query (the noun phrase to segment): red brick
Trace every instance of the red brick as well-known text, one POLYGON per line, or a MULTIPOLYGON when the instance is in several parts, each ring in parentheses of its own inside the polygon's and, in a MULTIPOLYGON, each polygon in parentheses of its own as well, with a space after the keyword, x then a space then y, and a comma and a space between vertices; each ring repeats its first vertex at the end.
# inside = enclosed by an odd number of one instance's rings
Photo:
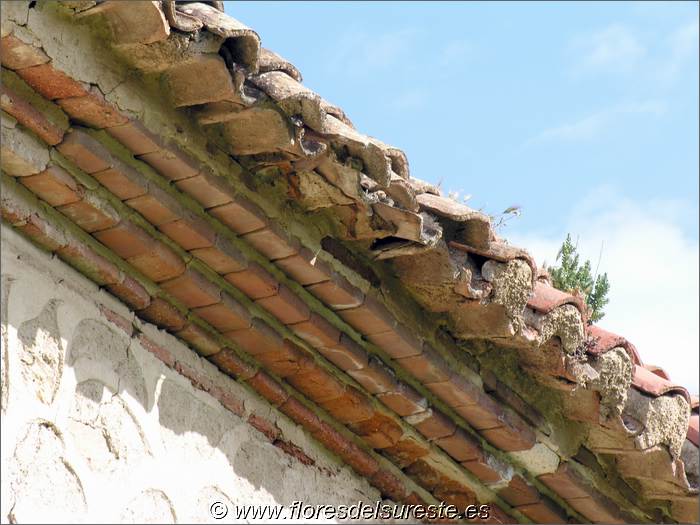
POLYGON ((266 324, 258 319, 254 319, 250 327, 225 333, 224 335, 249 354, 254 355, 278 350, 284 343, 283 338, 266 324))
POLYGON ((119 221, 118 215, 107 206, 93 198, 91 198, 90 194, 86 194, 82 200, 66 204, 56 208, 69 218, 84 230, 90 233, 97 232, 115 226, 119 221))
POLYGON ((134 169, 114 157, 111 162, 112 167, 105 170, 94 173, 93 176, 104 186, 108 189, 121 200, 132 199, 144 195, 147 191, 147 185, 142 175, 134 169))
POLYGON ((20 178, 19 181, 34 193, 52 206, 59 206, 76 202, 82 198, 82 191, 71 176, 58 166, 49 166, 46 170, 38 174, 20 178))
POLYGON ((92 86, 87 95, 60 99, 56 101, 72 119, 81 124, 100 129, 107 127, 127 123, 128 119, 119 113, 118 109, 110 103, 106 101, 104 97, 97 87, 92 86))
POLYGON ((224 278, 253 300, 261 299, 276 294, 278 289, 279 284, 269 273, 257 264, 254 263, 244 270, 225 275, 224 278))
POLYGON ((297 254, 281 259, 275 261, 275 264, 284 272, 300 284, 306 286, 328 280, 331 274, 331 270, 326 263, 318 259, 315 254, 306 248, 302 247, 297 254))
POLYGON ((48 250, 53 251, 60 247, 63 240, 53 225, 33 213, 21 224, 16 227, 36 243, 48 250))
POLYGON ((445 476, 439 485, 434 488, 433 495, 439 501, 444 501, 445 503, 453 505, 459 509, 465 509, 471 505, 474 505, 479 503, 474 492, 467 485, 446 477, 445 476))
POLYGON ((488 517, 481 523, 506 524, 514 524, 519 522, 515 518, 507 514, 498 506, 493 503, 489 503, 488 517))
POLYGON ((177 337, 181 338, 191 345, 201 355, 206 357, 217 353, 222 350, 222 345, 218 343, 210 333, 202 328, 192 323, 188 323, 184 328, 176 332, 177 337))
POLYGON ((212 246, 216 239, 216 234, 205 222, 192 214, 187 213, 184 218, 158 226, 159 230, 185 250, 189 250, 210 247, 212 246))
POLYGON ((346 424, 359 422, 371 418, 375 412, 368 398, 358 390, 352 387, 346 387, 344 392, 340 397, 319 402, 319 404, 329 412, 337 420, 346 424))
POLYGON ((233 202, 209 209, 209 213, 218 219, 236 233, 242 235, 262 228, 266 226, 266 222, 264 214, 257 206, 243 199, 237 199, 233 202))
POLYGON ((394 464, 400 468, 405 468, 414 463, 421 458, 424 457, 430 453, 430 449, 413 436, 404 436, 395 444, 383 450, 383 454, 394 464))
POLYGON ((517 506, 537 503, 540 499, 540 495, 536 488, 529 484, 520 475, 514 475, 507 486, 502 488, 498 491, 498 495, 511 505, 513 506, 517 506))
POLYGON ((362 306, 355 308, 339 311, 338 315, 346 321, 351 326, 356 329, 361 333, 368 336, 381 333, 385 333, 391 330, 395 327, 396 323, 390 313, 379 303, 374 299, 370 297, 366 297, 362 306))
POLYGON ((494 461, 487 453, 481 453, 477 459, 467 461, 461 463, 464 467, 486 484, 501 482, 502 478, 501 474, 496 469, 494 461))
POLYGON ((423 349, 423 353, 419 355, 397 359, 398 363, 413 376, 425 384, 448 381, 450 374, 450 369, 444 359, 426 345, 423 349))
POLYGON ((243 329, 249 327, 252 321, 248 311, 226 293, 222 292, 220 302, 208 306, 204 306, 194 309, 193 313, 209 323, 218 330, 222 332, 226 332, 243 329))
POLYGON ((257 369, 243 360, 232 350, 228 348, 224 348, 219 352, 207 358, 225 373, 239 379, 246 380, 252 377, 257 373, 257 369))
POLYGON ((537 478, 548 487, 559 495, 564 499, 583 498, 590 496, 590 489, 578 474, 577 474, 565 463, 561 463, 556 472, 541 475, 537 478))
POLYGON ((308 320, 295 324, 289 326, 292 331, 299 337, 311 345, 317 348, 325 347, 330 348, 336 347, 340 341, 340 331, 333 326, 320 315, 313 313, 308 320))
POLYGON ((182 329, 187 322, 183 315, 174 307, 162 299, 157 297, 152 299, 150 303, 146 308, 142 309, 137 312, 138 316, 152 323, 159 327, 164 328, 172 332, 182 329))
POLYGON ((310 457, 306 454, 303 451, 300 447, 289 441, 281 440, 283 439, 278 439, 272 444, 279 448, 286 454, 292 457, 304 465, 309 466, 314 466, 316 462, 310 457))
POLYGON ((403 327, 398 326, 390 331, 373 335, 369 335, 368 339, 387 353, 391 357, 397 359, 417 355, 422 352, 422 342, 413 336, 403 327))
POLYGON ((340 454, 341 459, 355 470, 359 474, 364 477, 368 477, 373 475, 378 472, 379 468, 378 462, 366 452, 350 441, 347 446, 340 454))
POLYGON ((341 334, 340 342, 334 347, 322 347, 318 349, 321 354, 334 364, 344 371, 356 370, 360 370, 367 367, 368 363, 368 357, 366 352, 357 344, 345 334, 341 334))
POLYGON ((271 442, 278 438, 281 434, 280 429, 273 423, 265 419, 254 414, 251 414, 248 418, 248 423, 265 436, 271 442))
POLYGON ((298 250, 298 243, 288 238, 280 231, 271 226, 245 234, 243 238, 259 252, 271 260, 275 260, 287 257, 295 254, 298 250))
POLYGON ((480 433, 489 443, 502 450, 510 452, 515 451, 527 450, 533 447, 536 441, 536 437, 534 433, 522 420, 518 421, 516 416, 506 413, 506 420, 504 426, 480 431, 480 433))
POLYGON ((398 383, 396 390, 376 395, 379 400, 388 407, 401 416, 409 416, 424 411, 427 406, 427 401, 411 387, 403 383, 398 383))
POLYGON ((435 443, 456 461, 461 462, 477 459, 480 454, 480 448, 477 441, 463 430, 458 428, 454 434, 437 439, 435 443))
POLYGON ((199 175, 190 178, 179 180, 175 184, 180 190, 188 194, 201 204, 204 209, 222 205, 231 202, 233 198, 233 191, 222 177, 218 177, 207 172, 204 172, 199 175))
POLYGON ((223 405, 226 409, 240 417, 244 417, 245 409, 243 401, 233 395, 229 391, 220 388, 216 386, 212 386, 208 392, 223 405))
POLYGON ((334 310, 341 310, 358 307, 364 302, 364 295, 361 290, 352 285, 343 277, 334 273, 329 281, 322 282, 308 286, 307 289, 316 297, 321 301, 334 310))
POLYGON ((313 411, 309 409, 298 400, 292 397, 291 397, 279 407, 280 411, 286 415, 296 423, 300 425, 310 432, 319 430, 321 427, 321 422, 318 417, 313 411))
POLYGON ((221 290, 199 273, 191 269, 187 269, 185 272, 171 280, 160 283, 161 288, 168 292, 182 303, 189 308, 196 308, 210 305, 221 302, 221 290))
POLYGON ((405 421, 414 427, 425 437, 431 440, 449 436, 455 433, 456 427, 454 423, 442 413, 433 409, 429 409, 425 411, 411 416, 405 417, 405 421))
POLYGON ((594 523, 628 523, 621 514, 619 508, 616 504, 599 494, 595 494, 591 497, 583 498, 578 498, 567 500, 567 503, 575 510, 594 523))
POLYGON ((146 232, 132 223, 127 221, 121 221, 120 223, 111 228, 94 233, 94 237, 111 249, 120 257, 126 259, 147 252, 154 241, 146 232))
POLYGON ((331 452, 339 455, 343 454, 345 450, 349 445, 349 440, 327 423, 324 421, 319 421, 319 425, 311 430, 312 436, 331 452))
POLYGON ((56 252, 61 259, 68 262, 82 273, 101 286, 118 282, 121 278, 121 272, 115 265, 86 246, 77 242, 72 242, 65 246, 57 248, 56 252))
POLYGON ((0 86, 0 108, 13 117, 21 124, 32 131, 41 139, 49 145, 56 145, 62 141, 65 130, 51 122, 43 113, 32 106, 31 104, 19 97, 5 86, 0 86))
POLYGON ((311 363, 299 372, 288 377, 287 381, 298 390, 317 403, 338 398, 345 393, 344 385, 338 380, 329 374, 316 364, 311 363))
POLYGON ((97 141, 89 135, 84 132, 78 130, 74 130, 67 134, 62 143, 56 147, 63 155, 72 161, 82 170, 90 174, 105 170, 111 167, 113 162, 113 158, 105 148, 97 141))
POLYGON ((471 405, 459 406, 453 408, 459 414, 474 428, 481 431, 502 426, 503 416, 503 409, 485 393, 481 393, 476 403, 471 405))
POLYGON ((122 222, 114 228, 96 233, 95 237, 110 248, 118 255, 132 264, 149 278, 157 282, 166 281, 181 274, 185 271, 185 263, 171 249, 161 242, 154 239, 141 229, 129 222, 122 222))
POLYGON ((544 500, 536 503, 518 506, 517 510, 521 512, 535 523, 550 524, 556 524, 567 523, 566 515, 561 512, 553 503, 544 500))
POLYGON ((85 84, 76 81, 65 74, 55 69, 49 64, 42 64, 18 70, 17 74, 25 80, 31 87, 45 98, 52 100, 53 99, 87 95, 85 84))
POLYGON ((172 197, 162 190, 154 186, 150 186, 147 193, 137 197, 126 200, 125 204, 140 213, 149 222, 157 227, 163 224, 172 222, 180 218, 182 209, 179 205, 172 197))
POLYGON ((125 275, 121 281, 107 286, 109 291, 124 302, 130 307, 135 310, 140 310, 145 308, 150 304, 151 298, 147 291, 136 281, 131 277, 125 275))
POLYGON ((163 148, 154 152, 138 155, 139 159, 145 162, 166 178, 173 181, 192 177, 198 174, 199 170, 197 163, 191 158, 182 152, 177 147, 171 148, 163 148))
POLYGON ((236 250, 227 242, 217 238, 214 242, 213 246, 195 249, 189 252, 195 257, 204 263, 218 274, 223 275, 230 273, 242 271, 247 268, 248 263, 241 253, 236 250))
POLYGON ((134 120, 123 124, 107 128, 104 130, 131 151, 133 155, 141 155, 154 152, 160 150, 160 139, 154 134, 147 130, 143 124, 138 120, 134 120))
POLYGON ((290 341, 284 340, 282 345, 272 351, 256 355, 256 359, 268 370, 280 377, 285 378, 291 375, 299 374, 304 369, 308 369, 309 366, 313 366, 311 360, 306 353, 290 341))
POLYGON ((114 325, 124 332, 130 337, 134 334, 134 327, 132 321, 124 317, 103 305, 100 303, 99 307, 101 314, 114 325))
POLYGON ((403 430, 399 424, 391 418, 385 415, 375 412, 371 418, 361 421, 349 425, 350 430, 360 437, 369 445, 375 449, 383 449, 395 445, 403 435, 403 430))
POLYGON ((30 44, 27 44, 13 35, 9 35, 0 39, 0 61, 4 67, 14 70, 24 69, 46 63, 51 59, 40 49, 30 44))
POLYGON ((155 343, 144 335, 140 333, 139 337, 139 341, 144 348, 156 356, 160 360, 166 364, 170 368, 174 367, 175 360, 171 353, 165 348, 155 343))
POLYGON ((383 496, 387 497, 395 501, 400 501, 404 499, 407 493, 407 492, 400 480, 393 474, 386 470, 380 470, 372 476, 369 482, 381 492, 383 496))
POLYGON ((392 371, 377 359, 372 356, 368 361, 366 366, 360 369, 346 369, 347 373, 352 377, 369 392, 373 394, 379 394, 394 391, 398 388, 398 384, 392 371))
POLYGON ((475 384, 456 373, 451 373, 447 381, 435 383, 426 384, 427 388, 436 395, 450 407, 466 406, 475 404, 484 394, 482 390, 475 384))
POLYGON ((161 242, 154 240, 151 245, 148 251, 128 258, 128 262, 141 271, 146 276, 157 283, 171 279, 183 273, 185 269, 184 263, 171 249, 161 242))
POLYGON ((289 397, 289 395, 285 389, 274 379, 266 373, 260 370, 255 376, 247 380, 248 384, 263 397, 274 406, 278 406, 284 403, 289 397))
POLYGON ((309 309, 304 302, 285 286, 280 284, 277 294, 257 300, 256 303, 260 305, 274 316, 281 322, 286 325, 294 323, 298 323, 309 319, 311 314, 309 309))

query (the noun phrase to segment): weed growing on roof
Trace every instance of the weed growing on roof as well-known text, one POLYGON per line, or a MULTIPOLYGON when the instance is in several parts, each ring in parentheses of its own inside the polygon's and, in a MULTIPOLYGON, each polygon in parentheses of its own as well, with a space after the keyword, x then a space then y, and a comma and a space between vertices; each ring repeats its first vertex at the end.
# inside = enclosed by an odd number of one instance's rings
POLYGON ((594 276, 591 270, 591 264, 589 260, 580 265, 580 257, 577 251, 577 247, 571 240, 571 236, 568 234, 557 255, 557 261, 561 261, 559 266, 551 267, 549 271, 554 287, 568 293, 582 293, 590 310, 590 322, 596 322, 604 317, 603 307, 610 301, 607 297, 610 288, 608 278, 606 273, 594 276))

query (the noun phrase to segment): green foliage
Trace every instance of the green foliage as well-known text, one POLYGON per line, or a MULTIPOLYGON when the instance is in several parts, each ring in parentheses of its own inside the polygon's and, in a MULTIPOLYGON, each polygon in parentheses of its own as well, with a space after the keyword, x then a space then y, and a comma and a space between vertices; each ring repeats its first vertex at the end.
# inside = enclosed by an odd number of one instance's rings
POLYGON ((578 292, 583 294, 586 303, 590 309, 591 313, 590 318, 593 323, 604 317, 603 309, 609 301, 607 297, 610 288, 607 273, 597 276, 593 276, 591 270, 591 263, 587 259, 582 265, 576 247, 571 240, 571 235, 567 236, 559 251, 556 260, 561 264, 549 269, 553 285, 558 289, 570 293, 578 292))

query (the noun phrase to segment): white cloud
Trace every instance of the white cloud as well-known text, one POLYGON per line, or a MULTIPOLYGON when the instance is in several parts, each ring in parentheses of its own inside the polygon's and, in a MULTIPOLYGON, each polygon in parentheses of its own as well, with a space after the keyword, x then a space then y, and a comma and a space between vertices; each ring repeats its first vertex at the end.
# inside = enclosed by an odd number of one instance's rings
POLYGON ((428 95, 423 89, 412 89, 396 95, 398 96, 393 97, 390 103, 391 107, 398 111, 414 110, 424 106, 428 99, 428 95))
MULTIPOLYGON (((640 32, 633 28, 619 24, 613 24, 598 32, 587 35, 574 37, 569 43, 569 49, 572 59, 572 65, 569 71, 574 77, 593 74, 608 73, 632 73, 643 76, 638 81, 666 86, 676 82, 686 67, 690 67, 697 73, 698 39, 698 19, 694 17, 665 34, 647 33, 643 40, 637 36, 640 32)), ((651 10, 647 16, 661 16, 658 12, 651 10)))
POLYGON ((697 18, 677 28, 668 38, 669 50, 667 57, 661 60, 661 64, 659 68, 659 76, 662 81, 671 82, 675 80, 684 66, 690 62, 694 57, 696 64, 694 69, 697 73, 697 64, 699 33, 699 24, 697 18))
POLYGON ((699 269, 698 240, 685 234, 680 224, 684 210, 693 215, 698 211, 685 202, 667 201, 636 202, 618 194, 609 188, 602 188, 592 193, 572 208, 570 216, 563 221, 561 232, 555 237, 534 234, 511 236, 513 244, 527 248, 541 265, 545 259, 551 266, 566 233, 578 238, 579 252, 595 266, 603 243, 600 271, 607 272, 611 285, 610 302, 605 309, 606 315, 599 323, 601 327, 624 336, 637 347, 645 363, 658 365, 666 370, 673 381, 683 384, 693 393, 698 393, 699 339, 698 315, 699 269))
POLYGON ((349 29, 337 39, 337 44, 329 50, 330 58, 326 61, 334 72, 342 72, 352 76, 362 71, 384 68, 404 62, 403 58, 409 51, 417 36, 417 31, 412 28, 405 28, 399 30, 376 34, 371 34, 359 29, 349 29))
POLYGON ((441 67, 455 67, 460 65, 467 59, 471 57, 473 53, 473 48, 466 40, 453 40, 448 43, 442 48, 437 61, 441 67))
POLYGON ((659 117, 665 114, 667 109, 667 104, 661 100, 649 100, 638 103, 631 103, 623 104, 599 111, 579 120, 544 130, 525 144, 553 141, 587 141, 598 137, 611 126, 620 121, 622 117, 632 115, 651 115, 659 117))
POLYGON ((574 67, 574 73, 593 72, 614 72, 631 69, 645 56, 646 52, 645 46, 640 42, 630 28, 620 24, 613 24, 598 32, 590 35, 577 37, 572 40, 570 47, 578 53, 582 53, 582 57, 574 67))

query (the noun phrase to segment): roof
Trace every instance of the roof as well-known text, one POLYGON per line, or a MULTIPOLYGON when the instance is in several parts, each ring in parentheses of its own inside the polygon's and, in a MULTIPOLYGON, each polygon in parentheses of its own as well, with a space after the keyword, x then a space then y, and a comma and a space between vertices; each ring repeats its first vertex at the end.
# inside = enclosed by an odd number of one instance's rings
POLYGON ((95 281, 132 308, 138 316, 176 335, 230 376, 253 389, 396 502, 491 503, 491 522, 696 522, 698 518, 698 401, 657 367, 644 364, 632 343, 589 323, 582 299, 554 289, 528 253, 496 235, 488 216, 441 195, 438 189, 411 176, 405 152, 359 132, 342 110, 302 85, 301 73, 283 57, 263 48, 255 31, 222 12, 220 2, 131 2, 77 0, 37 6, 29 16, 24 5, 2 19, 2 216, 5 221, 95 281), (40 30, 68 31, 74 38, 59 42, 40 30), (108 35, 110 47, 88 46, 108 35))

